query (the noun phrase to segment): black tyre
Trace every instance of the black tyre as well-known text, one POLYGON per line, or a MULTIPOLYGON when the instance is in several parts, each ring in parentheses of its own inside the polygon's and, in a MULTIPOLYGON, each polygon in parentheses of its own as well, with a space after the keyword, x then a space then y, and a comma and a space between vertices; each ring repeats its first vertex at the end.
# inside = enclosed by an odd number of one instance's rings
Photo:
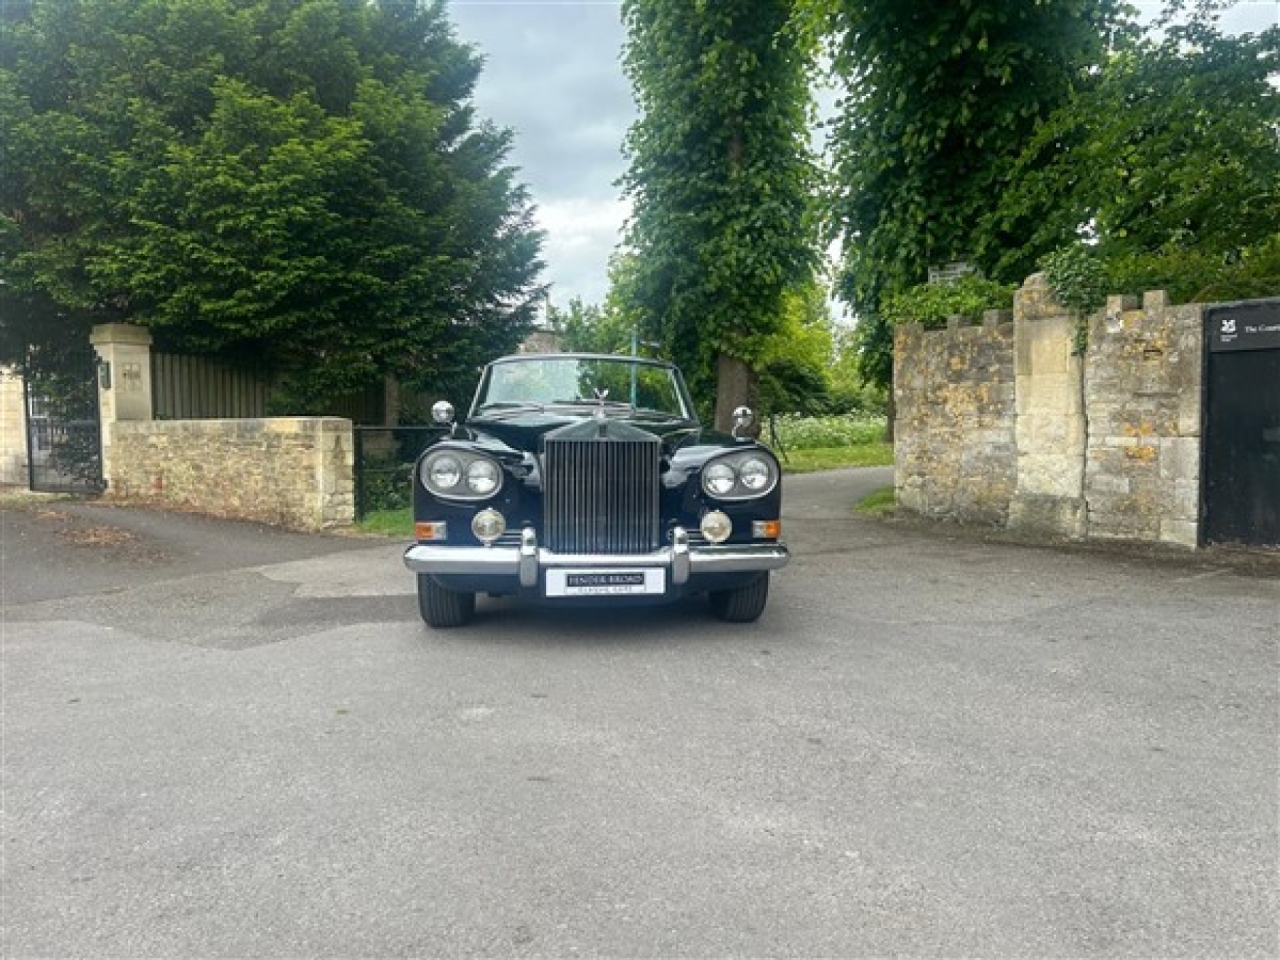
POLYGON ((730 590, 709 592, 709 598, 713 613, 720 619, 727 622, 743 623, 756 621, 764 611, 768 599, 769 573, 765 572, 745 586, 730 590))
POLYGON ((451 591, 441 586, 428 574, 419 574, 417 579, 419 608, 422 619, 429 626, 439 629, 458 627, 468 624, 474 616, 476 600, 475 593, 451 591))

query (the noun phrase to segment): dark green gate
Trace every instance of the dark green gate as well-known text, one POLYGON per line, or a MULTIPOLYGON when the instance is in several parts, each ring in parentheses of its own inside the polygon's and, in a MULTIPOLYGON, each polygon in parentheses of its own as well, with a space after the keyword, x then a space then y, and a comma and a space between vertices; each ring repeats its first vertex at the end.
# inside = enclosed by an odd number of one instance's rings
POLYGON ((104 489, 103 465, 98 397, 99 360, 92 347, 87 343, 77 346, 43 344, 29 348, 23 370, 27 426, 27 447, 30 490, 46 492, 97 494, 104 489))

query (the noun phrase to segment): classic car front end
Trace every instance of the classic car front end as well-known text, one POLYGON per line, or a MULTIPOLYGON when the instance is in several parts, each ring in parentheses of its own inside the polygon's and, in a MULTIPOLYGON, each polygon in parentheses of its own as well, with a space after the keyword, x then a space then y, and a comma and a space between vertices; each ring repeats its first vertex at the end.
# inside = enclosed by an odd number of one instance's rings
POLYGON ((405 553, 405 565, 417 574, 421 617, 432 627, 461 626, 473 617, 476 594, 512 595, 553 603, 658 602, 706 592, 716 615, 735 623, 756 620, 765 609, 770 571, 784 567, 790 557, 781 537, 781 470, 771 452, 753 440, 710 433, 699 428, 679 372, 670 364, 633 358, 559 354, 505 358, 487 366, 465 425, 454 423, 448 404, 437 405, 436 417, 450 426, 450 435, 427 449, 416 464, 414 489, 415 543, 405 553))

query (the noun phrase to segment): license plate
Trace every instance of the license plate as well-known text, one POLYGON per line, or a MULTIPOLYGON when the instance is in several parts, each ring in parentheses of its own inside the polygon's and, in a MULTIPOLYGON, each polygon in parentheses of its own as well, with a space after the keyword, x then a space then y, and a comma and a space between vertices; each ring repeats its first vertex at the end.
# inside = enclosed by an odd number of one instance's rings
POLYGON ((592 570, 548 570, 546 576, 546 595, 552 597, 661 594, 665 592, 665 571, 660 567, 639 569, 592 570))

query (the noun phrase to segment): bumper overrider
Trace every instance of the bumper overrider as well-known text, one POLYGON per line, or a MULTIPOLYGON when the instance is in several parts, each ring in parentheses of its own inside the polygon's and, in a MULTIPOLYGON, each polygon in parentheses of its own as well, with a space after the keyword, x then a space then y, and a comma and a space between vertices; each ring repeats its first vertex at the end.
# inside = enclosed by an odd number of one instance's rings
POLYGON ((522 530, 519 546, 453 546, 419 543, 408 548, 404 555, 405 567, 417 573, 444 576, 472 576, 514 578, 522 588, 537 588, 551 570, 592 570, 606 573, 613 569, 665 570, 667 583, 676 588, 686 586, 695 577, 762 572, 783 568, 791 557, 786 546, 779 542, 735 544, 690 543, 688 532, 679 526, 673 529, 669 545, 651 553, 635 554, 556 554, 538 545, 536 533, 531 527, 522 530))

